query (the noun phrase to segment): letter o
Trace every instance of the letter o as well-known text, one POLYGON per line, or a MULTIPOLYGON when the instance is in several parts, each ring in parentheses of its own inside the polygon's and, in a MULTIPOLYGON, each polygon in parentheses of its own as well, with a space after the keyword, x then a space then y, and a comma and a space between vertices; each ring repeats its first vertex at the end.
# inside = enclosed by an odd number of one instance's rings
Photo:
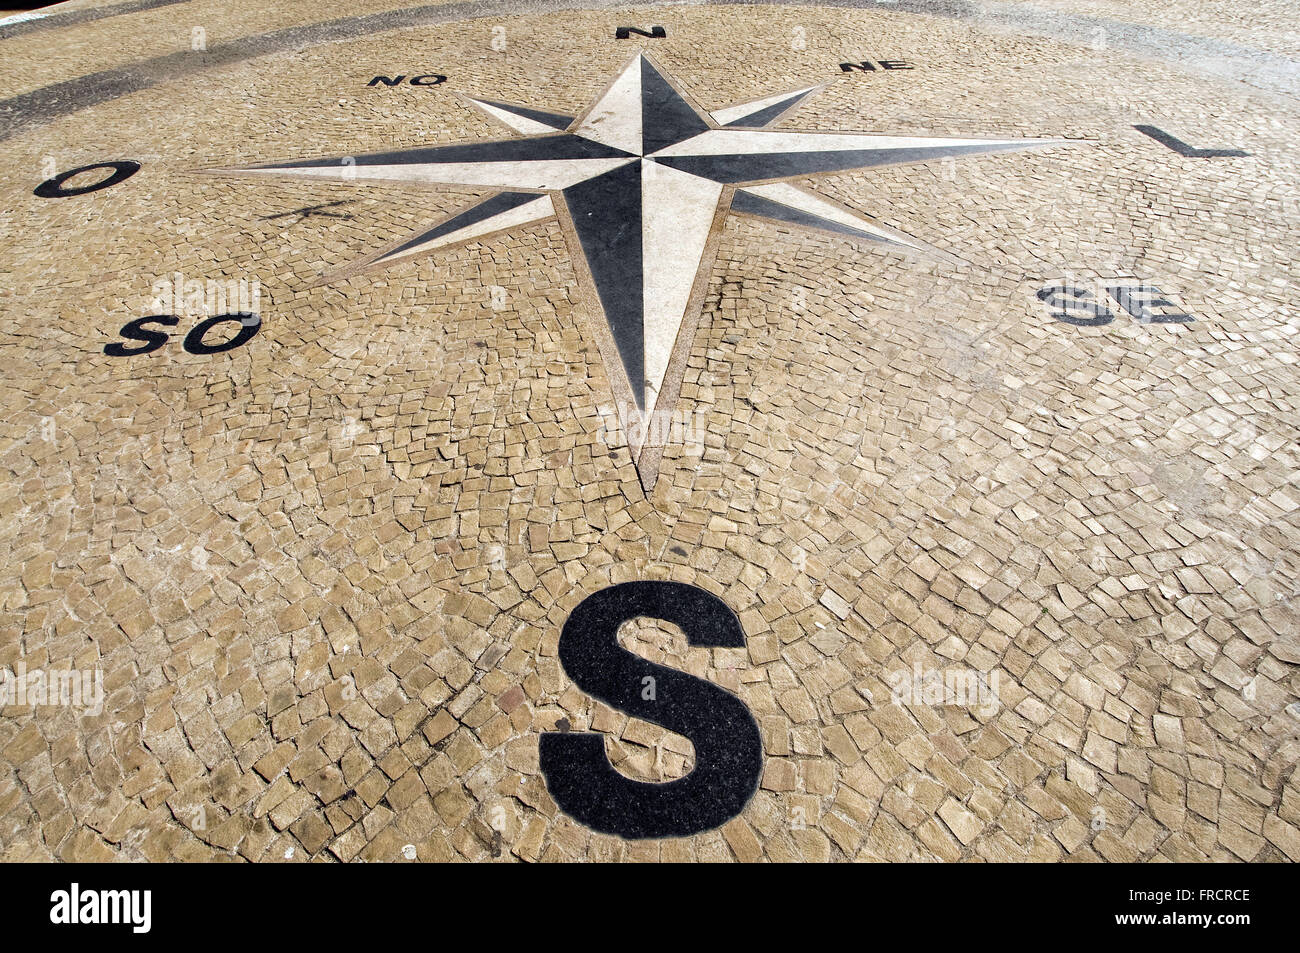
POLYGON ((140 164, 130 160, 122 160, 92 164, 64 172, 42 182, 34 189, 33 194, 43 198, 71 197, 101 190, 117 184, 134 175, 140 169, 140 164), (65 188, 63 183, 72 178, 86 172, 102 168, 113 169, 113 173, 101 181, 86 186, 65 188))
POLYGON ((186 336, 183 342, 184 351, 197 355, 207 355, 231 350, 244 344, 257 334, 262 323, 259 315, 248 313, 232 313, 213 316, 196 325, 186 336), (242 328, 233 338, 220 344, 208 345, 203 340, 207 332, 217 324, 232 321, 239 322, 242 328))

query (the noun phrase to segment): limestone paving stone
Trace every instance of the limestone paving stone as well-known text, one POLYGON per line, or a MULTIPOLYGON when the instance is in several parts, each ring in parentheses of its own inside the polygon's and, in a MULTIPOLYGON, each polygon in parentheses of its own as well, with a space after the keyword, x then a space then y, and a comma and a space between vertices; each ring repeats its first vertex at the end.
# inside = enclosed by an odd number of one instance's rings
MULTIPOLYGON (((195 58, 184 75, 33 125, 3 140, 0 431, 0 668, 102 671, 103 712, 10 705, 0 711, 0 859, 398 861, 411 844, 419 861, 1300 860, 1298 363, 1294 346, 1297 110, 1260 83, 1229 83, 1125 50, 1121 30, 1103 51, 1013 25, 845 6, 709 5, 549 10, 537 3, 491 18, 387 30, 222 64, 189 47, 197 25, 213 45, 324 20, 300 4, 188 3, 0 39, 0 98, 171 54, 195 58), (486 189, 243 179, 211 171, 280 160, 505 138, 510 133, 457 97, 479 96, 576 116, 643 47, 707 110, 825 82, 773 128, 936 136, 1065 138, 1064 148, 817 176, 799 184, 955 257, 937 261, 818 231, 734 214, 720 224, 677 404, 699 432, 665 444, 657 481, 645 488, 626 443, 607 429, 615 394, 564 228, 547 220, 330 283, 317 280, 486 196, 486 189), (696 766, 692 742, 584 694, 558 662, 559 629, 583 597, 638 578, 690 582, 723 598, 746 630, 744 649, 700 649, 671 624, 639 618, 618 632, 624 650, 722 685, 746 703, 760 729, 764 761, 757 792, 738 817, 694 837, 637 843, 590 831, 561 811, 541 778, 537 736, 559 729, 601 732, 615 770, 640 781, 673 781, 696 766), (156 283, 176 276, 259 281, 260 333, 229 353, 190 355, 180 340, 207 307, 185 314, 167 346, 120 359, 102 350, 128 320, 155 313, 156 283), (1116 320, 1084 328, 1052 320, 1036 291, 1061 281, 1089 288, 1152 282, 1197 320, 1180 325, 1116 320), (107 158, 137 158, 142 170, 115 188, 55 202, 32 195, 50 157, 59 171, 107 158), (1141 122, 1249 157, 1182 157, 1132 128, 1141 122), (448 75, 446 87, 376 89, 365 82, 407 63, 448 75), (839 70, 878 52, 916 65, 886 74, 839 70), (665 39, 611 38, 624 21, 666 26, 665 39)), ((1054 0, 1042 9, 1221 39, 1272 56, 1297 54, 1281 4, 1245 12, 1218 0, 1096 5, 1054 0)), ((398 10, 397 0, 364 0, 350 15, 398 10)))

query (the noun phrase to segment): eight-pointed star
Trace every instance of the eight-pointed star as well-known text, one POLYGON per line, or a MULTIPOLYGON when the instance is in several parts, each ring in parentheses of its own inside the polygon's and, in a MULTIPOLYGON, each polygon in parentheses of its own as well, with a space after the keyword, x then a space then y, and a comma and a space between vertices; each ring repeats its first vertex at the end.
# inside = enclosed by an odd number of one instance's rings
POLYGON ((524 136, 511 139, 263 165, 237 171, 355 182, 395 182, 492 188, 502 190, 368 261, 384 264, 557 215, 568 218, 604 314, 610 339, 601 341, 609 368, 616 390, 630 396, 636 407, 620 407, 620 417, 647 490, 657 474, 656 428, 643 426, 653 412, 674 406, 679 387, 668 370, 675 354, 688 354, 694 315, 681 334, 697 281, 712 268, 710 237, 723 214, 732 211, 828 230, 905 249, 923 250, 923 243, 881 227, 859 213, 784 181, 822 173, 1055 144, 1063 140, 930 138, 764 129, 819 87, 810 87, 706 114, 694 107, 644 53, 638 54, 583 116, 575 117, 492 101, 470 102, 524 136))

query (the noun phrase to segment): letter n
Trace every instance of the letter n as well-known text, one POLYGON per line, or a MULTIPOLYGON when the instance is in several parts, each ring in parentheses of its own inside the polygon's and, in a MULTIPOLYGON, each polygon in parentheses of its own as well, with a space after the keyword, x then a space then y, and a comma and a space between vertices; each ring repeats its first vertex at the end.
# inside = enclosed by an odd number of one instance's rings
POLYGON ((399 86, 406 78, 404 74, 392 78, 380 75, 372 78, 367 84, 368 87, 373 87, 381 83, 389 87, 399 86))
POLYGON ((629 39, 631 34, 635 33, 641 36, 649 38, 666 38, 666 31, 664 27, 660 26, 653 26, 648 32, 637 27, 620 26, 616 28, 615 39, 629 39))

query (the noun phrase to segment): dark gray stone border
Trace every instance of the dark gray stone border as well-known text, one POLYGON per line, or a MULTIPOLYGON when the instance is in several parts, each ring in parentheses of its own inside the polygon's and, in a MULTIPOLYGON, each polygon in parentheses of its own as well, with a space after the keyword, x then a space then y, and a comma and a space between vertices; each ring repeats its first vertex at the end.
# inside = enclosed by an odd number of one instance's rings
MULTIPOLYGON (((181 51, 121 68, 92 73, 0 101, 0 141, 79 110, 205 70, 306 46, 346 40, 386 31, 472 19, 550 11, 624 9, 628 0, 472 0, 442 5, 427 5, 333 20, 233 40, 206 52, 181 51)), ((1091 43, 1101 30, 1108 48, 1143 57, 1163 60, 1228 81, 1241 81, 1270 92, 1300 98, 1300 64, 1285 57, 1222 41, 1095 17, 1054 12, 1005 3, 976 4, 967 0, 794 0, 774 4, 768 0, 686 0, 664 6, 742 5, 810 6, 871 9, 933 15, 1083 44, 1091 43)), ((140 8, 179 0, 138 0, 140 8)), ((107 17, 128 4, 96 10, 107 17)))

